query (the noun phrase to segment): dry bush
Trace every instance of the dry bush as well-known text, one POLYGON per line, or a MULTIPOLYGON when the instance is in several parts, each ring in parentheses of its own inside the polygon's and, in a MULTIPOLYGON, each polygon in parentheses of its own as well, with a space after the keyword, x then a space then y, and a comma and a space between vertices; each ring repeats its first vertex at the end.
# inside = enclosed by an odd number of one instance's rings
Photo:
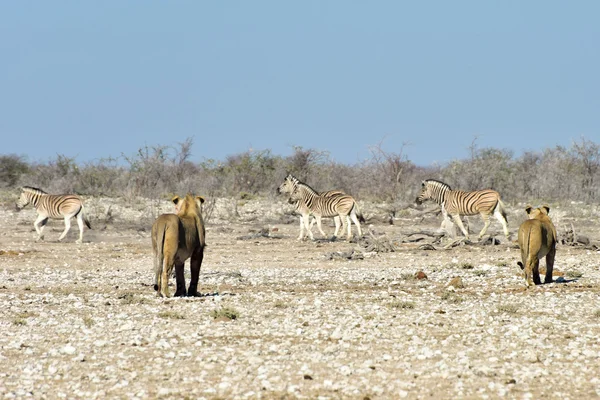
POLYGON ((360 200, 383 201, 392 216, 412 203, 423 179, 437 178, 457 189, 469 190, 492 188, 500 192, 505 202, 529 202, 576 201, 597 202, 600 198, 600 144, 584 138, 573 143, 570 148, 559 146, 526 152, 517 158, 507 149, 477 148, 476 138, 471 145, 469 158, 429 167, 417 166, 406 157, 403 146, 396 152, 385 149, 381 143, 371 148, 371 159, 352 165, 332 161, 326 151, 293 147, 293 153, 286 157, 273 155, 270 150, 251 150, 229 156, 223 161, 209 159, 198 163, 190 161, 193 140, 189 138, 174 146, 144 146, 132 155, 122 155, 118 158, 108 158, 79 165, 74 159, 61 154, 45 163, 27 163, 23 157, 12 155, 0 156, 0 187, 16 189, 19 184, 39 187, 50 193, 78 193, 87 195, 120 196, 129 199, 137 198, 164 199, 175 193, 193 192, 204 196, 209 201, 204 208, 210 212, 210 199, 218 197, 246 198, 260 196, 273 198, 278 185, 288 173, 292 173, 318 191, 341 190, 360 200))
POLYGON ((14 187, 18 182, 21 176, 29 171, 29 166, 25 160, 24 157, 13 154, 0 156, 0 187, 14 187))

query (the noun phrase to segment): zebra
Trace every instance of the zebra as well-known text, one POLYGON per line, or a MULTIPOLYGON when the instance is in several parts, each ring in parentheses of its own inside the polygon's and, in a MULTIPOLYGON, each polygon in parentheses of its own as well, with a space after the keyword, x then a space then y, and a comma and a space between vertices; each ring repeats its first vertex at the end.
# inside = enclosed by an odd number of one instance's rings
MULTIPOLYGON (((298 214, 300 214, 300 232, 298 240, 302 240, 304 236, 304 219, 303 215, 308 215, 308 218, 310 218, 310 211, 304 202, 302 202, 299 200, 292 200, 291 197, 288 201, 289 203, 294 204, 294 211, 298 214)), ((345 195, 344 191, 334 190, 330 190, 332 191, 321 192, 319 196, 327 197, 331 197, 339 195, 345 195)), ((308 228, 309 231, 312 231, 312 228, 317 220, 317 218, 313 215, 308 228)), ((340 216, 334 216, 334 221, 336 225, 340 223, 340 216)), ((323 230, 320 224, 318 224, 318 228, 323 236, 327 236, 323 230)))
MULTIPOLYGON (((341 217, 346 217, 346 222, 348 233, 348 240, 351 240, 351 226, 350 219, 357 225, 358 235, 362 237, 362 233, 359 220, 364 222, 364 219, 355 200, 350 195, 344 194, 331 194, 327 197, 321 195, 309 186, 295 178, 293 175, 289 174, 278 188, 278 193, 287 193, 290 197, 290 201, 296 204, 296 209, 302 216, 302 221, 309 234, 310 239, 315 240, 309 226, 309 217, 311 214, 315 217, 319 231, 325 236, 321 227, 321 217, 334 217, 336 227, 333 238, 337 237, 342 221, 341 217)), ((299 239, 303 239, 302 232, 299 239)))
POLYGON ((38 235, 38 240, 44 240, 43 230, 49 218, 57 219, 64 218, 65 228, 58 240, 61 241, 66 235, 70 228, 70 219, 76 216, 80 234, 77 243, 82 243, 83 239, 83 223, 91 230, 91 225, 84 212, 83 202, 77 195, 71 194, 53 195, 49 194, 38 188, 24 186, 19 199, 16 204, 18 211, 31 203, 36 209, 38 216, 34 223, 34 226, 38 235))
POLYGON ((446 220, 449 214, 459 227, 468 241, 469 235, 462 222, 460 215, 473 215, 480 214, 484 222, 484 226, 477 238, 481 239, 487 230, 490 224, 490 215, 493 214, 502 225, 505 236, 509 237, 507 216, 498 192, 490 189, 471 191, 452 190, 450 186, 443 182, 431 179, 422 182, 421 190, 415 202, 419 204, 428 199, 432 199, 441 206, 443 215, 446 220))

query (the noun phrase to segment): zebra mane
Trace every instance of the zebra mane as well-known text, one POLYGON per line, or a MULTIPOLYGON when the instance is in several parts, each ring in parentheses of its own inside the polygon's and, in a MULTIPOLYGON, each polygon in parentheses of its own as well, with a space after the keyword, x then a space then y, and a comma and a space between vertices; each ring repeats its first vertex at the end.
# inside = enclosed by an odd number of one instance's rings
POLYGON ((307 184, 301 181, 290 173, 286 178, 286 180, 288 180, 292 182, 296 187, 303 187, 308 189, 316 194, 320 194, 310 186, 307 184))
POLYGON ((297 184, 302 182, 300 181, 290 173, 289 173, 285 179, 286 180, 290 181, 294 184, 297 184))
POLYGON ((23 186, 22 189, 25 192, 33 193, 38 194, 46 194, 48 193, 43 190, 35 187, 27 186, 23 186))
POLYGON ((436 186, 447 188, 448 190, 452 190, 450 186, 450 185, 447 184, 441 181, 434 179, 428 179, 422 182, 425 184, 432 184, 436 186))

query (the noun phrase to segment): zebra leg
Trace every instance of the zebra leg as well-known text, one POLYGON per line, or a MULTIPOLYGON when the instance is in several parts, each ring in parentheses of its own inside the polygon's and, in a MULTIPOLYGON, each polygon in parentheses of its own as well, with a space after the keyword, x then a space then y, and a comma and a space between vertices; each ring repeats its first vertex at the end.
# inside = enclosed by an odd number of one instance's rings
POLYGON ((490 216, 488 215, 481 214, 482 220, 484 221, 484 225, 478 237, 478 239, 481 239, 486 232, 490 224, 490 216))
POLYGON ((355 213, 353 213, 355 212, 351 213, 350 217, 356 226, 357 227, 358 235, 359 238, 362 237, 362 232, 360 223, 355 213))
POLYGON ((459 214, 453 214, 452 217, 457 226, 460 228, 464 235, 467 240, 470 240, 468 232, 465 228, 459 214))
POLYGON ((314 216, 314 217, 316 220, 318 229, 320 232, 322 236, 326 238, 327 236, 323 230, 322 227, 322 223, 321 216, 314 216))
POLYGON ((79 233, 79 238, 76 242, 76 243, 81 244, 83 241, 83 233, 84 225, 83 216, 83 212, 80 212, 77 216, 77 222, 79 229, 80 235, 79 233))
POLYGON ((498 221, 502 224, 503 230, 506 237, 507 239, 509 236, 509 232, 506 218, 504 217, 497 207, 495 211, 494 210, 494 215, 498 221))
MULTIPOLYGON (((314 237, 311 230, 310 231, 309 222, 310 214, 303 214, 302 217, 302 221, 306 230, 308 231, 308 235, 311 240, 314 240, 314 237)), ((317 220, 317 224, 320 224, 320 222, 321 221, 317 220)))
POLYGON ((61 241, 66 235, 70 229, 70 220, 71 216, 65 216, 64 220, 65 224, 65 229, 58 239, 58 241, 61 241))
POLYGON ((347 239, 349 242, 352 238, 351 227, 351 223, 350 216, 348 215, 346 215, 345 219, 347 227, 347 239))
POLYGON ((302 240, 304 237, 304 224, 302 214, 300 217, 300 234, 297 240, 302 240))
POLYGON ((40 215, 38 215, 38 216, 34 223, 34 226, 38 235, 38 240, 44 240, 43 230, 48 220, 48 217, 40 215))
POLYGON ((334 217, 335 229, 333 237, 333 238, 337 238, 341 223, 341 218, 338 214, 334 217))

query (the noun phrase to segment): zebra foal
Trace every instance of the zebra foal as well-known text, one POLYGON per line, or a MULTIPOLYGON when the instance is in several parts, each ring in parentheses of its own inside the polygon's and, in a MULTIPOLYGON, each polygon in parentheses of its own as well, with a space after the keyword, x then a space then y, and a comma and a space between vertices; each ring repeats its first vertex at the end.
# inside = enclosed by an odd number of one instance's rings
MULTIPOLYGON (((290 204, 294 204, 294 211, 300 215, 300 232, 298 240, 302 240, 304 237, 304 230, 305 228, 303 215, 308 215, 308 218, 310 218, 311 213, 306 204, 298 200, 294 200, 291 198, 287 200, 290 204)), ((336 189, 331 191, 321 192, 319 196, 328 197, 332 197, 340 195, 345 195, 345 193, 336 189)), ((312 228, 317 220, 317 219, 314 215, 310 222, 308 228, 308 232, 312 232, 312 228)), ((323 237, 327 236, 323 230, 321 224, 317 224, 318 228, 323 237)), ((336 225, 340 223, 340 216, 334 216, 334 221, 336 225)))
POLYGON ((450 186, 443 182, 431 179, 422 182, 421 190, 415 202, 419 204, 426 200, 431 199, 441 206, 444 218, 448 218, 449 214, 469 241, 469 236, 468 232, 465 228, 460 217, 462 214, 466 216, 480 214, 484 222, 484 226, 477 238, 481 239, 487 230, 490 224, 490 215, 494 215, 503 226, 504 235, 508 238, 509 236, 506 213, 498 192, 490 189, 471 191, 452 190, 450 186))
MULTIPOLYGON (((340 229, 340 225, 344 223, 341 217, 345 217, 348 233, 348 241, 352 236, 350 219, 357 225, 358 235, 362 237, 362 233, 359 220, 364 221, 364 219, 355 200, 351 196, 335 191, 325 192, 325 194, 320 194, 313 189, 290 174, 285 179, 278 189, 278 193, 287 193, 289 196, 289 202, 296 204, 296 211, 301 213, 301 221, 306 229, 311 240, 315 240, 309 226, 309 216, 312 215, 315 217, 319 231, 325 236, 321 226, 321 217, 334 217, 336 228, 333 236, 336 237, 340 229)), ((303 239, 302 228, 301 224, 301 235, 299 239, 303 239)))
POLYGON ((38 235, 38 240, 44 240, 43 230, 49 218, 56 219, 64 218, 65 228, 58 240, 61 241, 66 235, 70 229, 70 219, 76 216, 79 229, 79 239, 75 242, 82 243, 83 237, 83 229, 84 222, 89 229, 91 229, 91 225, 84 212, 83 202, 77 195, 71 194, 54 195, 48 194, 42 190, 34 187, 25 186, 22 189, 21 195, 16 204, 18 211, 31 203, 36 209, 38 216, 34 223, 34 226, 38 235))

